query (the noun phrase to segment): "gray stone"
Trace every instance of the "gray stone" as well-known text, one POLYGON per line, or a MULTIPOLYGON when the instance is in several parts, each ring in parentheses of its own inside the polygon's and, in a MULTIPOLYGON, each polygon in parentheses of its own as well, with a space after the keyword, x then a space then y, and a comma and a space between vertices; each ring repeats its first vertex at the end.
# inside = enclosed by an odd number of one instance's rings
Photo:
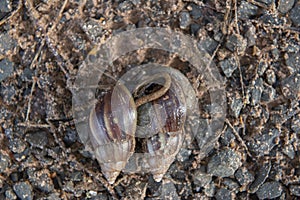
POLYGON ((258 7, 252 4, 247 2, 248 1, 241 1, 241 3, 238 9, 238 17, 242 19, 249 19, 251 17, 256 15, 258 10, 258 7))
POLYGON ((13 187, 13 189, 17 196, 22 200, 32 200, 33 198, 32 190, 32 186, 27 182, 18 182, 20 183, 16 183, 13 187))
POLYGON ((277 7, 279 11, 279 12, 284 13, 285 13, 289 12, 292 8, 295 2, 295 0, 279 0, 278 3, 278 7, 277 7))
POLYGON ((2 173, 6 170, 10 163, 10 159, 9 156, 6 155, 0 152, 0 173, 2 173))
POLYGON ((14 69, 13 64, 12 62, 7 59, 4 59, 0 61, 0 81, 2 81, 8 77, 12 74, 14 69))
POLYGON ((268 67, 268 66, 267 62, 263 61, 259 63, 257 73, 258 71, 258 73, 261 77, 265 72, 268 67))
POLYGON ((222 144, 222 145, 227 146, 229 146, 231 142, 235 140, 235 135, 233 133, 231 128, 227 128, 224 134, 221 135, 220 140, 222 144))
POLYGON ((255 26, 251 24, 247 31, 245 35, 247 39, 248 42, 247 43, 248 47, 254 46, 256 43, 257 35, 255 26))
POLYGON ((199 49, 207 51, 209 54, 213 54, 213 53, 217 47, 218 45, 218 43, 213 39, 208 36, 204 39, 199 41, 198 43, 198 47, 199 49))
POLYGON ((296 71, 300 71, 300 54, 299 52, 297 53, 290 53, 288 54, 288 58, 286 60, 286 65, 292 68, 296 71))
POLYGON ((32 131, 27 133, 25 139, 25 140, 31 144, 31 146, 36 147, 43 149, 48 143, 48 136, 46 131, 44 130, 35 130, 37 131, 32 131))
POLYGON ((296 133, 300 133, 300 113, 296 115, 295 115, 292 120, 291 127, 292 130, 296 133))
POLYGON ((9 190, 8 188, 5 192, 5 195, 8 200, 13 200, 17 199, 17 196, 16 195, 10 187, 9 190))
POLYGON ((235 177, 240 184, 240 185, 245 186, 243 185, 247 185, 254 181, 254 176, 247 170, 248 169, 244 167, 239 169, 238 169, 235 174, 235 177))
POLYGON ((184 148, 181 148, 177 155, 177 160, 181 162, 183 162, 189 159, 190 154, 191 156, 192 151, 184 148))
POLYGON ((190 13, 192 17, 192 18, 197 19, 201 17, 202 15, 201 7, 198 5, 192 3, 191 5, 192 11, 191 9, 190 13))
POLYGON ((300 87, 300 74, 294 74, 288 77, 283 80, 282 79, 281 85, 281 89, 284 96, 290 99, 297 99, 299 95, 300 87))
POLYGON ((187 29, 189 26, 191 22, 191 20, 189 12, 184 12, 186 11, 182 12, 181 12, 179 16, 180 28, 183 29, 187 29))
POLYGON ((268 84, 273 85, 276 81, 276 76, 274 70, 269 69, 269 70, 266 71, 266 79, 268 84))
POLYGON ((208 164, 208 173, 209 173, 215 176, 222 177, 227 177, 233 175, 236 170, 241 166, 241 156, 233 150, 231 149, 225 149, 213 156, 210 160, 208 164))
POLYGON ((50 173, 48 169, 44 169, 39 171, 35 171, 31 169, 28 169, 27 172, 28 176, 30 181, 34 186, 35 187, 44 192, 48 193, 54 190, 54 185, 51 178, 50 177, 50 173))
POLYGON ((280 183, 276 181, 272 182, 268 182, 263 184, 256 193, 259 199, 272 199, 280 196, 282 192, 282 187, 280 183))
POLYGON ((240 55, 244 53, 246 49, 247 45, 247 39, 243 38, 242 36, 237 34, 232 34, 234 35, 230 35, 227 39, 226 44, 225 43, 226 48, 233 52, 237 52, 240 55))
POLYGON ((196 170, 194 173, 193 177, 194 183, 195 184, 201 186, 199 187, 203 187, 207 185, 212 181, 212 177, 211 175, 201 171, 202 170, 196 170))
POLYGON ((264 81, 260 78, 256 79, 252 84, 253 85, 250 89, 251 99, 251 105, 256 105, 260 103, 263 90, 264 90, 263 82, 264 81))
POLYGON ((232 194, 229 190, 222 188, 218 190, 215 196, 216 200, 231 200, 233 199, 232 194))
POLYGON ((294 159, 295 157, 295 152, 294 148, 292 144, 288 144, 284 146, 282 150, 282 152, 286 155, 291 159, 294 159))
POLYGON ((230 178, 224 178, 223 180, 223 184, 225 185, 227 189, 233 192, 237 193, 240 191, 238 190, 240 186, 239 185, 238 183, 230 178))
POLYGON ((300 26, 300 14, 299 16, 300 10, 300 4, 296 4, 293 9, 292 9, 290 13, 290 17, 294 25, 298 27, 300 26))
POLYGON ((230 108, 232 112, 232 115, 236 118, 238 118, 243 107, 243 101, 241 97, 236 95, 237 96, 232 97, 232 99, 230 99, 230 108))
POLYGON ((165 181, 162 185, 162 192, 160 197, 162 198, 160 199, 173 200, 178 200, 180 199, 178 195, 175 187, 173 183, 171 182, 166 182, 165 184, 165 181))
POLYGON ((298 197, 300 197, 300 185, 290 185, 289 187, 290 193, 298 197))
POLYGON ((256 155, 261 156, 269 154, 269 153, 274 147, 276 145, 275 140, 277 138, 280 136, 280 132, 278 129, 272 128, 274 129, 266 129, 260 134, 255 135, 252 139, 251 141, 247 142, 247 145, 250 151, 254 152, 256 155))
POLYGON ((255 193, 259 188, 265 181, 269 175, 271 168, 271 162, 267 162, 269 163, 265 163, 258 171, 258 172, 255 177, 256 177, 255 181, 250 185, 249 192, 251 193, 255 193))
POLYGON ((6 55, 4 54, 6 54, 8 50, 12 50, 13 47, 16 46, 16 41, 12 38, 10 36, 7 32, 2 32, 4 33, 0 33, 0 54, 6 55))
POLYGON ((231 77, 232 73, 237 69, 237 65, 236 61, 234 57, 233 57, 226 59, 220 62, 220 65, 224 73, 227 78, 231 77))
POLYGON ((9 139, 9 147, 12 152, 17 153, 21 153, 25 150, 26 146, 26 143, 21 140, 20 138, 15 137, 11 139, 9 139))
POLYGON ((204 193, 209 197, 213 197, 215 193, 216 188, 214 182, 211 182, 211 183, 206 186, 205 185, 204 193))
POLYGON ((88 36, 93 42, 99 42, 101 37, 103 33, 102 31, 103 29, 98 21, 90 19, 91 20, 89 20, 85 22, 84 22, 82 27, 85 32, 88 36))
POLYGON ((261 100, 265 102, 269 102, 274 100, 276 95, 276 91, 273 87, 268 85, 264 85, 264 89, 262 93, 261 100))
POLYGON ((1 0, 0 3, 0 12, 7 13, 11 11, 11 7, 9 2, 11 1, 8 0, 1 0))

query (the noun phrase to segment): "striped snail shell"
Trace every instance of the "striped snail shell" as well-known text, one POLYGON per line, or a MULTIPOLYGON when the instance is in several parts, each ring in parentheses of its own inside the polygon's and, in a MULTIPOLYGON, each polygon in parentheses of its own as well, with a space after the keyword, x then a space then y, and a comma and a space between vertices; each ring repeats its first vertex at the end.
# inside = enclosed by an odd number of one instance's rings
POLYGON ((153 175, 153 178, 158 182, 160 181, 172 162, 174 161, 176 155, 180 149, 183 141, 184 131, 184 126, 186 118, 186 102, 181 90, 181 88, 175 80, 165 78, 165 80, 170 81, 169 89, 166 93, 159 97, 138 107, 138 124, 136 134, 139 137, 146 138, 145 141, 146 145, 145 151, 148 155, 143 159, 147 160, 145 162, 153 175))
MULTIPOLYGON (((110 184, 113 184, 120 172, 125 166, 128 160, 134 151, 135 145, 135 135, 137 123, 137 107, 148 102, 158 98, 167 92, 170 86, 170 76, 166 74, 162 74, 165 79, 165 84, 158 90, 152 93, 140 97, 134 102, 133 97, 125 86, 121 84, 117 84, 112 91, 108 92, 105 96, 96 103, 95 107, 91 110, 89 122, 91 131, 90 139, 93 147, 94 153, 101 167, 103 174, 110 184)), ((142 84, 146 84, 157 78, 161 78, 160 75, 145 80, 142 84)))
POLYGON ((94 151, 95 156, 100 164, 103 174, 110 184, 113 184, 120 172, 125 166, 128 160, 134 151, 135 143, 134 135, 136 130, 137 113, 135 103, 129 91, 122 85, 120 84, 115 86, 113 91, 108 92, 103 99, 98 101, 95 106, 91 111, 89 120, 91 132, 90 138, 94 151))

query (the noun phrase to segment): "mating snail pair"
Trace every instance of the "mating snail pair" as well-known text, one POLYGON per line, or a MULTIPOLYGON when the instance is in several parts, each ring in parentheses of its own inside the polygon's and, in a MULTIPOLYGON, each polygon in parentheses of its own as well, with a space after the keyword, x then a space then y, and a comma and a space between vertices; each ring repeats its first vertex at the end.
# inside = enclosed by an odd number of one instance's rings
POLYGON ((174 69, 163 67, 161 72, 157 71, 149 77, 144 78, 137 86, 127 87, 121 83, 117 83, 112 91, 108 92, 102 99, 98 101, 91 111, 89 120, 90 130, 90 139, 94 153, 101 167, 102 172, 110 184, 114 183, 117 177, 121 171, 134 172, 151 172, 156 181, 160 181, 174 159, 180 148, 184 138, 184 126, 186 119, 187 111, 186 98, 180 80, 187 81, 185 77, 178 71, 174 69), (141 153, 133 153, 138 150, 141 153))

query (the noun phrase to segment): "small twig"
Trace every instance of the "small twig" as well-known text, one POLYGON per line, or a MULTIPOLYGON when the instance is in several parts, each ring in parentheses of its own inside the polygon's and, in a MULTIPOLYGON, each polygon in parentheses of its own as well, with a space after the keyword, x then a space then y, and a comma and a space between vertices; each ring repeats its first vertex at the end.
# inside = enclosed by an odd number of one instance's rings
POLYGON ((243 102, 244 106, 246 101, 245 92, 245 87, 244 85, 242 72, 240 64, 240 60, 237 54, 237 52, 235 52, 234 55, 235 59, 239 72, 240 81, 242 92, 243 102))
POLYGON ((28 122, 29 121, 29 117, 31 110, 31 104, 33 97, 33 93, 35 89, 36 84, 38 80, 38 78, 36 77, 32 77, 33 81, 30 94, 27 108, 26 119, 25 117, 25 122, 28 122))
POLYGON ((20 122, 22 123, 18 123, 18 126, 21 126, 29 128, 50 128, 50 125, 46 124, 38 124, 26 123, 20 122))
POLYGON ((234 4, 235 16, 235 22, 236 30, 237 34, 241 35, 240 34, 238 23, 238 15, 237 4, 237 0, 234 0, 234 4))
POLYGON ((245 149, 247 153, 248 156, 252 158, 253 157, 249 151, 247 146, 244 141, 240 136, 238 132, 237 132, 233 126, 229 121, 228 119, 225 120, 226 122, 232 130, 234 134, 237 138, 239 142, 240 142, 245 149))

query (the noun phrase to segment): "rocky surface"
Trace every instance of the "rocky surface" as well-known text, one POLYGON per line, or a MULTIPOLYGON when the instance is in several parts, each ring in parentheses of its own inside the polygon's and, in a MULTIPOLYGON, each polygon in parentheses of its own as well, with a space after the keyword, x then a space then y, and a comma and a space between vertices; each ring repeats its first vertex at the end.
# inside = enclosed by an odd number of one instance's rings
MULTIPOLYGON (((130 199, 296 199, 300 197, 300 45, 299 37, 300 29, 300 2, 293 0, 282 0, 224 1, 218 0, 196 1, 191 0, 153 1, 130 0, 126 1, 84 1, 2 0, 0 6, 0 199, 130 199), (131 67, 152 62, 168 65, 179 70, 188 78, 197 95, 201 118, 199 132, 193 137, 188 137, 160 183, 156 182, 149 173, 121 173, 113 185, 108 184, 101 171, 100 166, 79 138, 72 110, 72 86, 81 65, 95 45, 103 44, 116 34, 144 27, 161 27, 182 33, 193 39, 200 50, 205 50, 211 58, 205 63, 214 62, 218 74, 223 78, 226 100, 226 119, 219 130, 209 130, 207 125, 214 116, 218 116, 218 109, 211 104, 210 95, 204 82, 207 75, 198 73, 189 62, 172 53, 160 50, 146 49, 129 53, 113 62, 113 67, 108 69, 98 88, 99 96, 107 91, 113 82, 111 78, 116 79, 122 75, 131 67), (214 137, 210 137, 211 132, 215 133, 214 137)), ((174 41, 175 45, 185 45, 174 41)))

